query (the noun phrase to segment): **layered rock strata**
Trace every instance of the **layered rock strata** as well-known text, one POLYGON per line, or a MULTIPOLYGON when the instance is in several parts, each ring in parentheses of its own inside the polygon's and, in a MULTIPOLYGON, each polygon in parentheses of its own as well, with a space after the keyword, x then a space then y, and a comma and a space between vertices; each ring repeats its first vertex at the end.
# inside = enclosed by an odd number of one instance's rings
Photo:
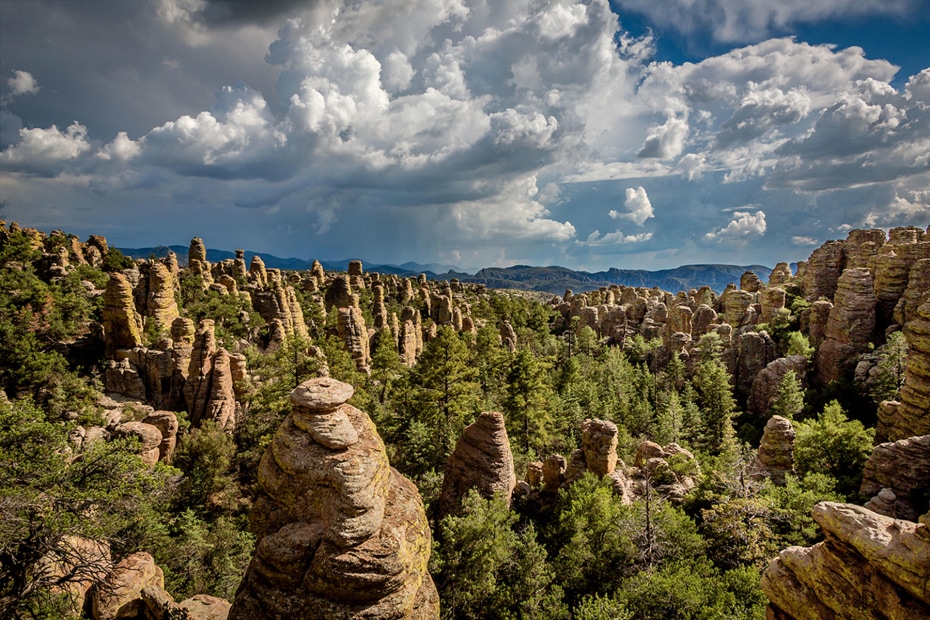
POLYGON ((825 331, 825 340, 818 351, 816 364, 819 378, 824 384, 840 379, 856 361, 857 355, 866 349, 873 338, 876 325, 876 299, 874 293, 872 276, 868 269, 860 268, 852 268, 844 271, 838 280, 836 293, 825 331))
POLYGON ((307 380, 291 393, 292 409, 272 441, 261 462, 258 474, 261 490, 250 515, 251 528, 256 537, 256 553, 240 585, 228 619, 253 620, 288 618, 352 619, 438 619, 438 595, 426 569, 430 548, 430 533, 423 506, 415 486, 389 466, 384 446, 369 416, 346 403, 354 391, 352 386, 327 378, 307 380))
POLYGON ((877 496, 884 490, 890 490, 893 495, 884 502, 882 514, 899 519, 915 520, 930 508, 930 435, 923 435, 881 444, 875 447, 864 468, 860 494, 863 498, 877 496))
POLYGON ((135 309, 132 285, 124 273, 115 272, 111 274, 105 290, 104 303, 102 314, 107 355, 112 357, 118 349, 127 349, 142 346, 142 321, 135 309))
POLYGON ((814 507, 812 515, 823 531, 826 540, 811 547, 788 547, 763 572, 761 587, 770 601, 767 617, 777 620, 820 620, 824 618, 903 619, 924 619, 930 617, 930 589, 927 578, 930 573, 930 532, 926 524, 890 518, 859 506, 829 502, 822 502, 814 507))

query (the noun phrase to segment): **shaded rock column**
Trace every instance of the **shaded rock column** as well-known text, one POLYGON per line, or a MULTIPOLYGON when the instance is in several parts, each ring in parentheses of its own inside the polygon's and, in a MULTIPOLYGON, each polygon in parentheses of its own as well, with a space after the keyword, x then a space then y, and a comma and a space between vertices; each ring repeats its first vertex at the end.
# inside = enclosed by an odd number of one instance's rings
POLYGON ((483 412, 475 422, 464 429, 463 434, 449 458, 446 465, 439 507, 440 515, 452 514, 458 512, 462 500, 469 489, 476 488, 485 499, 497 494, 503 495, 508 503, 516 483, 513 460, 503 414, 496 412, 483 412))

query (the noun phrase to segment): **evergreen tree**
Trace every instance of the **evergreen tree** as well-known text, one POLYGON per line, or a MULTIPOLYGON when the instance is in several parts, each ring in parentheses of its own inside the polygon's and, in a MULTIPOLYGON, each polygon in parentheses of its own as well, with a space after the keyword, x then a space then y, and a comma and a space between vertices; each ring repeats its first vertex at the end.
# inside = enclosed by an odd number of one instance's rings
POLYGON ((415 464, 415 471, 424 472, 429 470, 442 471, 446 461, 466 425, 472 422, 477 413, 478 389, 476 369, 469 364, 468 351, 464 342, 450 326, 439 326, 436 337, 427 343, 422 354, 410 375, 408 410, 401 413, 407 432, 408 440, 425 432, 429 451, 426 460, 415 464))
POLYGON ((823 411, 816 419, 799 422, 795 426, 796 433, 795 444, 795 468, 801 476, 809 472, 828 474, 837 480, 837 492, 849 498, 855 497, 860 485, 864 466, 873 449, 874 430, 865 428, 859 420, 849 420, 838 402, 832 401, 826 405, 823 411))
POLYGON ((514 354, 507 378, 507 395, 504 402, 504 409, 507 415, 508 427, 508 434, 516 439, 524 452, 528 452, 532 448, 541 449, 545 443, 549 417, 545 406, 550 399, 550 393, 545 381, 545 370, 535 357, 527 350, 523 349, 514 354))
POLYGON ((735 449, 735 433, 731 422, 736 408, 736 404, 730 383, 730 376, 723 364, 717 359, 711 358, 700 362, 692 380, 702 420, 701 425, 701 436, 697 445, 711 454, 719 454, 735 449))
POLYGON ((100 553, 89 553, 79 539, 109 544, 115 557, 136 551, 164 519, 163 512, 168 505, 168 478, 173 472, 161 467, 151 470, 133 453, 134 443, 127 440, 93 443, 79 455, 72 455, 68 440, 69 426, 46 419, 44 413, 26 401, 0 402, 0 618, 55 618, 64 616, 68 603, 52 588, 100 578, 109 567, 100 553))
POLYGON ((439 525, 438 546, 431 560, 431 573, 435 576, 441 599, 444 618, 469 619, 500 618, 527 619, 544 618, 556 620, 568 617, 567 611, 561 601, 561 588, 554 583, 555 573, 547 561, 545 549, 537 542, 534 528, 530 525, 518 532, 515 528, 517 516, 500 496, 486 501, 473 489, 465 498, 461 515, 444 517, 439 525))
POLYGON ((788 419, 792 419, 803 411, 804 405, 804 391, 800 381, 793 370, 789 370, 783 377, 770 408, 770 414, 784 417, 788 419))

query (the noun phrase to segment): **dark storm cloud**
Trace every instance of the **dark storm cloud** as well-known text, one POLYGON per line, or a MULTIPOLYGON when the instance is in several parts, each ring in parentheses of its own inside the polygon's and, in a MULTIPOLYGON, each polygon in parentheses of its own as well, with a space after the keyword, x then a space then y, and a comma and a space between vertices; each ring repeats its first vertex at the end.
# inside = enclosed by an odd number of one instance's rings
POLYGON ((324 0, 207 0, 203 8, 195 13, 195 18, 206 25, 217 26, 255 24, 267 24, 292 13, 323 4, 324 0))

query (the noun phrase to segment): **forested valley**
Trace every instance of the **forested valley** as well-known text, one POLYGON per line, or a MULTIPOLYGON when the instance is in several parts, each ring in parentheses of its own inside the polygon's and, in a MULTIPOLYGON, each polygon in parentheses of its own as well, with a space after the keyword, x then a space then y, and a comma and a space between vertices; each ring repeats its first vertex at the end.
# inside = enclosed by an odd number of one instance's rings
MULTIPOLYGON (((130 260, 97 236, 85 241, 59 231, 48 234, 3 223, 0 240, 0 618, 234 618, 241 599, 266 586, 278 593, 308 590, 327 603, 318 617, 578 619, 765 618, 803 617, 790 605, 898 605, 919 617, 930 608, 925 584, 928 509, 930 498, 930 236, 924 230, 853 231, 845 241, 828 242, 795 272, 781 262, 766 284, 750 273, 725 290, 666 291, 617 286, 559 296, 369 273, 357 262, 346 273, 282 272, 243 257, 210 265, 201 239, 193 240, 187 266, 173 258, 130 260), (295 446, 296 428, 318 410, 331 418, 331 450, 357 445, 387 457, 371 480, 391 479, 385 490, 350 489, 341 527, 327 518, 280 521, 282 508, 314 502, 283 482, 273 491, 268 459, 286 471, 281 445, 295 446), (877 524, 906 523, 925 549, 898 561, 907 578, 877 563, 893 602, 874 584, 829 596, 805 582, 805 569, 830 591, 829 569, 794 566, 780 551, 813 547, 869 572, 871 556, 841 531, 825 536, 841 509, 877 524), (388 536, 390 528, 367 524, 371 511, 392 514, 401 501, 429 530, 398 543, 385 574, 365 563, 370 591, 354 591, 338 576, 347 556, 388 536), (294 574, 267 569, 261 538, 287 542, 294 574), (338 546, 322 573, 313 573, 329 544, 338 546), (308 384, 328 392, 299 396, 308 384), (327 575, 330 591, 309 577, 327 575)), ((321 489, 338 486, 321 472, 321 489)))

